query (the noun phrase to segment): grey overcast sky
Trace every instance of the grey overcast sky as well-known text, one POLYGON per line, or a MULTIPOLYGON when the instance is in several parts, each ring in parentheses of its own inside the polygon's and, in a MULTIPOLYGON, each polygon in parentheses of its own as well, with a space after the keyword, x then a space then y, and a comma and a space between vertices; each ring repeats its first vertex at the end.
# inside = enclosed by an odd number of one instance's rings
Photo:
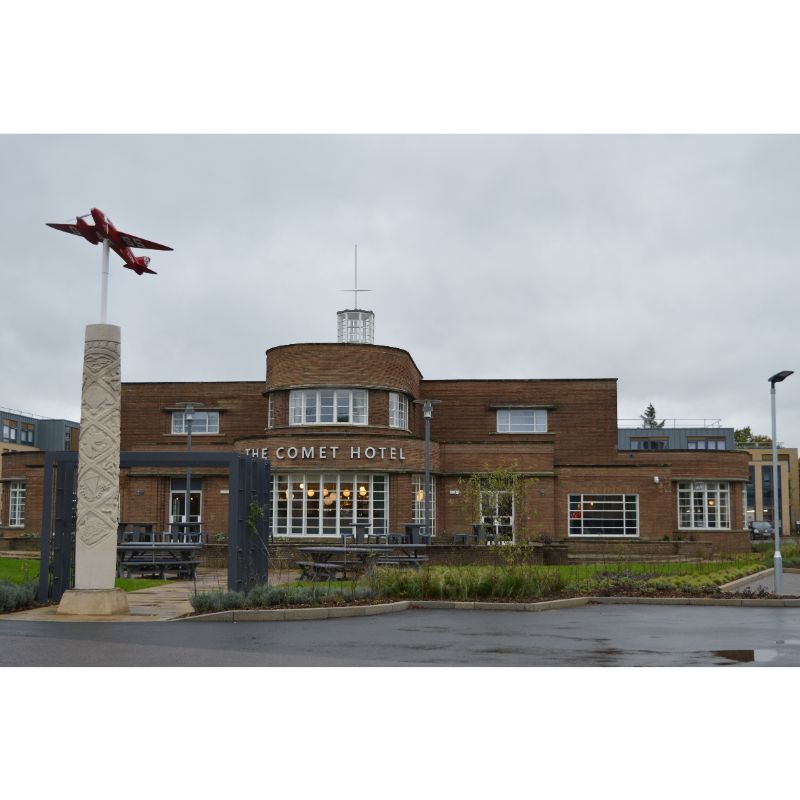
MULTIPOLYGON (((651 401, 661 417, 722 418, 724 424, 769 430, 768 375, 797 368, 798 136, 505 136, 28 136, 29 132, 395 133, 791 133, 800 132, 798 12, 790 0, 676 0, 648 3, 632 0, 407 0, 403 2, 230 0, 225 3, 85 0, 79 6, 43 0, 5 4, 2 18, 0 144, 0 405, 52 416, 78 417, 84 325, 98 320, 100 249, 44 226, 100 206, 122 230, 175 246, 174 253, 150 253, 157 276, 135 276, 113 254, 108 317, 123 328, 124 381, 264 379, 264 349, 288 341, 335 341, 335 312, 351 302, 353 244, 359 243, 360 278, 377 319, 377 342, 409 349, 426 378, 618 377, 619 416, 636 418, 651 401)), ((427 717, 506 731, 503 780, 512 782, 533 749, 548 753, 548 766, 536 779, 562 788, 564 775, 597 798, 621 794, 596 779, 615 751, 601 746, 581 754, 596 769, 574 771, 574 749, 551 746, 574 737, 575 719, 602 719, 607 742, 626 741, 626 774, 634 787, 658 773, 664 797, 678 790, 686 769, 664 779, 660 755, 680 737, 694 784, 713 791, 764 791, 764 770, 693 770, 692 752, 726 758, 729 738, 688 727, 674 709, 696 699, 711 716, 729 709, 730 687, 696 672, 584 671, 580 676, 549 670, 546 693, 531 693, 524 671, 494 683, 485 703, 463 705, 464 692, 483 698, 471 673, 426 674, 413 715, 401 706, 391 717, 394 731, 414 742, 427 717), (644 708, 659 722, 643 737, 630 737, 630 718, 644 708), (609 718, 606 698, 612 693, 622 712, 609 718)), ((109 780, 121 757, 114 737, 97 737, 112 724, 118 677, 95 670, 74 699, 78 742, 104 754, 109 780)), ((289 734, 269 740, 285 768, 269 780, 288 790, 308 765, 308 748, 292 746, 298 693, 290 670, 279 677, 289 691, 270 695, 268 709, 241 722, 253 743, 264 742, 262 718, 279 718, 289 734)), ((779 438, 800 445, 800 373, 779 389, 779 438)), ((468 798, 497 788, 498 774, 469 769, 455 789, 468 798)), ((335 676, 340 685, 383 691, 383 676, 363 670, 335 676)), ((84 753, 62 744, 48 755, 58 776, 84 753)), ((459 737, 438 737, 436 754, 461 758, 459 737)), ((438 774, 423 756, 413 776, 437 787, 438 774)), ((762 707, 736 709, 743 726, 763 724, 762 707)), ((343 737, 360 735, 364 715, 337 723, 343 737)), ((778 735, 774 745, 787 762, 793 737, 778 735)), ((203 772, 204 786, 219 795, 221 777, 203 772)), ((30 750, 11 748, 23 776, 30 750)), ((206 705, 204 716, 221 727, 230 723, 206 705)), ((377 765, 371 778, 391 794, 377 765)), ((23 730, 39 714, 18 713, 23 730)), ((246 707, 253 706, 253 691, 242 683, 246 707)), ((134 737, 151 735, 133 720, 134 737)))
MULTIPOLYGON (((797 353, 800 140, 797 136, 317 135, 7 135, 0 138, 0 251, 2 259, 2 405, 38 414, 78 419, 83 327, 99 320, 100 248, 44 226, 100 206, 121 230, 174 246, 174 253, 150 252, 158 276, 136 276, 112 252, 108 320, 123 327, 123 381, 263 380, 266 348, 283 343, 336 341, 336 310, 352 306, 354 244, 358 244, 362 304, 376 313, 376 342, 408 349, 426 378, 618 378, 618 417, 635 419, 651 401, 662 418, 721 418, 725 425, 769 432, 768 376, 782 369, 800 369, 797 353)), ((779 386, 779 440, 800 445, 800 373, 779 386)))

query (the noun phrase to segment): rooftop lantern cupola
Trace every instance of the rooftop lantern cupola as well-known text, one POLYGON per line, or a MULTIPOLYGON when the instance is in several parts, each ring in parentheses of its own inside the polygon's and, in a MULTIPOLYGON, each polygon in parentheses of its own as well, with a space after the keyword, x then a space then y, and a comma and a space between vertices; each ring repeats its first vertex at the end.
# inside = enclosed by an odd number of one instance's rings
POLYGON ((358 293, 371 290, 358 288, 357 255, 357 246, 356 244, 355 257, 355 288, 346 290, 354 292, 354 308, 338 311, 337 315, 338 343, 347 343, 374 344, 374 313, 369 310, 359 309, 358 304, 358 293))

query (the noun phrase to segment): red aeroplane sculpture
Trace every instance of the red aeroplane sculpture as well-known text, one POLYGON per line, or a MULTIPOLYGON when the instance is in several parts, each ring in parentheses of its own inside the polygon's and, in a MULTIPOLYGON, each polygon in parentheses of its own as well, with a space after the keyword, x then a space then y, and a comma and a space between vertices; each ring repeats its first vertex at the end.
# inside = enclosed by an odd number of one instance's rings
POLYGON ((75 223, 46 223, 49 227, 82 237, 94 245, 101 243, 106 244, 123 259, 125 267, 133 270, 139 275, 145 273, 156 274, 154 270, 149 268, 150 258, 145 256, 135 256, 130 248, 151 249, 172 252, 173 248, 137 237, 117 230, 105 214, 100 209, 92 208, 89 214, 77 217, 75 223), (93 219, 95 224, 90 224, 86 220, 90 215, 93 219))

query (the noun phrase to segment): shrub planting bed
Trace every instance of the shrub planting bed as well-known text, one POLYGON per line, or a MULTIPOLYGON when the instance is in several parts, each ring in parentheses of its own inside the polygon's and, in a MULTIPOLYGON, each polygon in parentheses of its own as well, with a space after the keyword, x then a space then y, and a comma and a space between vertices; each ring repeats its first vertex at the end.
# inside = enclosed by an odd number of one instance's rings
POLYGON ((487 566, 426 566, 418 570, 379 568, 370 570, 358 581, 282 585, 275 587, 259 586, 248 594, 222 592, 198 593, 191 602, 197 613, 242 609, 360 604, 404 600, 527 602, 591 595, 674 596, 722 595, 719 586, 759 571, 765 567, 765 557, 759 553, 736 560, 700 563, 628 564, 624 563, 553 567, 525 565, 487 566))

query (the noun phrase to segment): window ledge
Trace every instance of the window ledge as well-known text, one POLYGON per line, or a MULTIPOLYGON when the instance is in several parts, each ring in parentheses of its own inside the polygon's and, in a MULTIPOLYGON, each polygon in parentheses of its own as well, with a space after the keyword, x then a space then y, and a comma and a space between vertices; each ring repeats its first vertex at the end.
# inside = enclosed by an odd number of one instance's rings
POLYGON ((491 410, 516 409, 549 410, 554 410, 558 407, 554 404, 548 403, 490 403, 488 407, 491 410))

